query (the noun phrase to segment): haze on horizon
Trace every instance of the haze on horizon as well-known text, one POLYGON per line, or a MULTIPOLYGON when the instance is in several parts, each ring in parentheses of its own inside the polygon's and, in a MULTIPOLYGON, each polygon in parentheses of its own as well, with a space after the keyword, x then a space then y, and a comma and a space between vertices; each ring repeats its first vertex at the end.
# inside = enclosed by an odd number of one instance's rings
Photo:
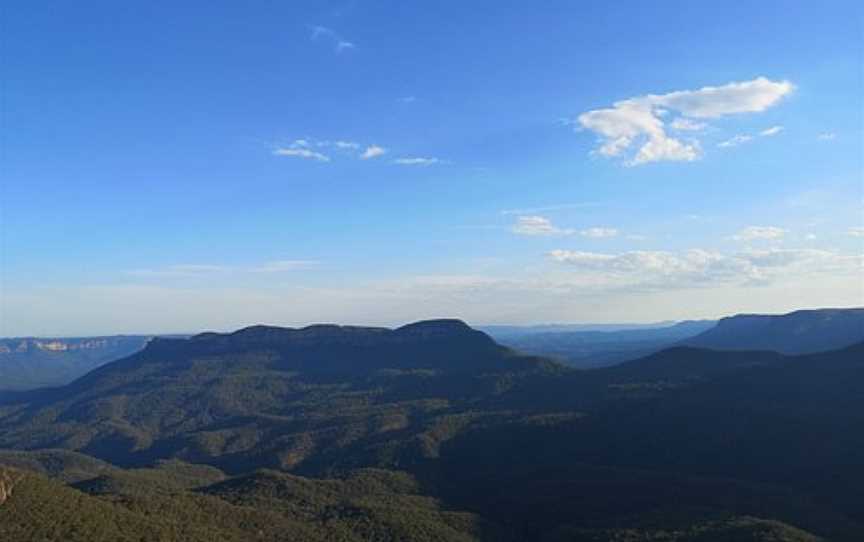
POLYGON ((395 2, 208 3, 206 10, 194 5, 38 4, 15 1, 5 4, 0 215, 0 336, 62 336, 226 330, 257 323, 296 326, 316 322, 391 325, 438 317, 459 317, 473 324, 571 322, 647 322, 718 317, 741 312, 780 313, 802 308, 864 306, 864 86, 859 2, 659 3, 551 2, 542 11, 523 4, 439 2, 425 7, 395 2))

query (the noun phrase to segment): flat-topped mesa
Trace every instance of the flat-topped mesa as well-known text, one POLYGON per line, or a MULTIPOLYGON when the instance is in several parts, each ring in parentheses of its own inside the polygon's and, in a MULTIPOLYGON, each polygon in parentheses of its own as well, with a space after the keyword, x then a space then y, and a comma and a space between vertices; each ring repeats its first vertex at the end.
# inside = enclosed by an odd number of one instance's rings
POLYGON ((0 466, 0 505, 2 505, 13 495, 13 491, 18 482, 20 482, 24 475, 21 471, 7 467, 0 466))
POLYGON ((459 319, 438 319, 413 323, 394 329, 378 327, 348 326, 329 324, 316 324, 301 328, 290 328, 262 325, 251 326, 231 333, 204 332, 187 339, 154 339, 147 346, 148 353, 162 353, 170 351, 207 352, 270 348, 278 350, 313 347, 325 345, 334 346, 378 347, 390 344, 400 344, 408 342, 451 341, 463 344, 468 341, 484 345, 495 345, 494 341, 484 333, 473 329, 459 319))
POLYGON ((283 344, 325 341, 346 342, 351 342, 380 337, 383 333, 390 331, 385 328, 354 326, 344 326, 332 324, 315 324, 301 328, 285 328, 273 326, 259 325, 247 327, 227 335, 228 339, 237 344, 250 343, 279 345, 283 344))
POLYGON ((362 344, 384 342, 389 340, 409 338, 427 339, 432 338, 453 338, 463 336, 473 336, 484 335, 457 319, 438 319, 417 322, 394 329, 380 327, 350 326, 330 324, 316 324, 301 328, 289 328, 261 325, 251 326, 226 335, 207 333, 192 338, 198 340, 209 340, 219 337, 225 338, 236 344, 269 344, 274 345, 311 343, 323 341, 341 343, 362 344))
POLYGON ((249 327, 230 333, 203 333, 187 339, 157 339, 151 342, 136 362, 176 360, 180 362, 197 358, 218 359, 253 359, 242 357, 247 354, 258 353, 271 360, 275 368, 305 371, 371 371, 387 368, 425 368, 458 371, 522 369, 536 364, 536 360, 517 359, 509 349, 500 345, 483 332, 474 329, 459 319, 436 319, 409 324, 395 329, 372 327, 330 325, 314 325, 298 329, 259 325, 249 327))
POLYGON ((864 340, 864 308, 848 308, 846 309, 825 309, 803 310, 777 315, 741 314, 721 319, 716 326, 698 335, 684 340, 682 344, 719 350, 771 350, 787 354, 805 354, 839 349, 864 340))
POLYGON ((153 344, 154 349, 181 349, 188 352, 222 352, 267 349, 281 350, 313 347, 322 345, 363 346, 373 345, 380 341, 390 330, 382 328, 351 326, 343 326, 328 324, 318 324, 300 328, 286 328, 274 326, 258 325, 247 327, 231 333, 219 333, 209 332, 196 335, 185 341, 161 342, 153 344))
POLYGON ((429 337, 449 337, 477 333, 481 333, 467 325, 464 321, 457 319, 436 319, 417 322, 400 327, 394 330, 398 334, 406 336, 429 337))

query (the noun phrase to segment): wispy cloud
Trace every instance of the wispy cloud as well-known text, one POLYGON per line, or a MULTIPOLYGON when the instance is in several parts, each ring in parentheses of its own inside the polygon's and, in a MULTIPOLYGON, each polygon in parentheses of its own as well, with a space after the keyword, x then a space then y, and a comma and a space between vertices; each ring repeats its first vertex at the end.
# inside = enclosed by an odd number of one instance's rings
POLYGON ((527 216, 519 216, 516 221, 511 230, 514 234, 530 236, 552 236, 571 235, 576 230, 568 229, 563 229, 556 226, 546 217, 533 215, 527 216))
MULTIPOLYGON (((719 147, 727 148, 736 146, 753 141, 755 136, 748 134, 740 134, 718 144, 719 147)), ((776 136, 784 130, 783 126, 776 125, 760 131, 757 135, 760 137, 769 137, 776 136)))
POLYGON ((273 155, 280 156, 296 157, 313 160, 321 162, 330 162, 330 157, 319 152, 306 148, 292 148, 278 148, 273 151, 273 155))
POLYGON ((412 166, 429 166, 443 163, 443 161, 437 158, 431 157, 404 157, 395 159, 391 162, 394 164, 412 166))
MULTIPOLYGON (((323 162, 329 162, 333 159, 342 158, 351 158, 366 161, 383 156, 391 151, 387 148, 377 144, 366 144, 350 140, 321 140, 309 137, 293 139, 290 143, 279 145, 271 152, 275 155, 303 158, 323 162)), ((433 157, 399 157, 390 162, 394 164, 410 166, 428 166, 447 163, 446 161, 433 157)))
POLYGON ((617 237, 620 232, 616 228, 602 227, 592 227, 580 230, 569 228, 562 228, 554 224, 549 218, 538 215, 522 215, 517 217, 516 221, 511 228, 512 232, 519 235, 534 236, 563 236, 578 235, 586 238, 599 239, 617 237))
POLYGON ((634 166, 657 161, 694 161, 702 156, 700 141, 694 139, 684 141, 668 135, 663 117, 670 111, 677 112, 680 116, 674 129, 680 130, 696 126, 694 119, 711 119, 737 114, 761 112, 775 105, 795 88, 790 81, 771 81, 763 76, 749 81, 735 82, 720 86, 673 92, 661 95, 646 95, 615 102, 612 107, 585 112, 577 118, 578 125, 597 134, 599 138, 599 147, 593 152, 606 157, 622 157, 626 166, 634 166))
POLYGON ((343 38, 335 31, 325 26, 310 26, 311 32, 311 39, 314 40, 321 38, 325 39, 331 42, 336 53, 340 53, 346 50, 356 48, 355 44, 343 38))
POLYGON ((593 227, 585 229, 579 231, 579 235, 584 237, 597 239, 602 238, 608 238, 615 237, 619 235, 619 231, 614 228, 602 227, 593 227))
POLYGON ((373 144, 373 145, 368 146, 360 156, 361 159, 366 160, 381 156, 387 153, 387 150, 384 148, 373 144))
POLYGON ((681 288, 697 286, 714 286, 724 283, 755 284, 766 284, 781 277, 802 273, 835 272, 853 272, 860 269, 862 260, 861 256, 850 256, 823 250, 809 249, 773 249, 749 250, 728 254, 700 249, 692 249, 680 252, 656 251, 631 251, 620 253, 602 253, 562 250, 553 250, 548 254, 552 261, 565 265, 593 283, 654 289, 681 288))
POLYGON ((817 137, 819 140, 826 141, 834 140, 836 138, 836 134, 832 132, 826 132, 819 134, 817 137))
POLYGON ((406 96, 398 98, 399 102, 408 104, 409 103, 414 103, 417 99, 415 96, 411 95, 407 96, 406 96))
POLYGON ((788 231, 789 230, 774 226, 750 226, 741 230, 730 238, 733 240, 738 241, 771 240, 778 240, 783 238, 788 231))
POLYGON ((753 137, 750 135, 744 134, 734 135, 733 137, 718 144, 719 147, 726 148, 734 147, 748 142, 752 141, 753 137))
POLYGON ((860 238, 864 237, 864 227, 852 227, 847 230, 847 235, 860 238))

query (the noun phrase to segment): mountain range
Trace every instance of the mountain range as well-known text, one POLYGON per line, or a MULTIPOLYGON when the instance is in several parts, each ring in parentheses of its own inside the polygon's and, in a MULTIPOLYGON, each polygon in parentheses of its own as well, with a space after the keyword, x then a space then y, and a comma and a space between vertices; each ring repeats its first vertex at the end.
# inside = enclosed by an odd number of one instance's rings
POLYGON ((781 315, 762 315, 742 314, 715 320, 702 320, 642 325, 571 326, 563 325, 526 326, 491 326, 483 328, 499 342, 517 350, 555 359, 570 366, 585 368, 608 366, 642 357, 675 345, 688 345, 721 350, 769 350, 789 354, 813 353, 847 346, 864 337, 864 308, 803 310, 781 315))
POLYGON ((697 335, 683 340, 682 344, 721 350, 768 350, 791 354, 814 353, 852 344, 860 339, 864 333, 864 308, 803 310, 781 315, 744 314, 721 319, 716 325, 697 335))
POLYGON ((805 314, 813 326, 773 324, 773 341, 788 333, 811 338, 791 345, 830 345, 819 353, 792 354, 769 350, 717 349, 678 344, 612 367, 582 370, 502 346, 458 320, 433 320, 392 329, 325 325, 296 329, 256 326, 231 333, 206 333, 187 338, 156 338, 135 354, 105 365, 65 386, 0 395, 0 479, 10 494, 0 506, 0 536, 5 540, 611 540, 648 541, 773 540, 777 541, 860 540, 864 535, 864 463, 860 455, 864 440, 864 330, 845 324, 861 312, 853 309, 849 316, 805 314))

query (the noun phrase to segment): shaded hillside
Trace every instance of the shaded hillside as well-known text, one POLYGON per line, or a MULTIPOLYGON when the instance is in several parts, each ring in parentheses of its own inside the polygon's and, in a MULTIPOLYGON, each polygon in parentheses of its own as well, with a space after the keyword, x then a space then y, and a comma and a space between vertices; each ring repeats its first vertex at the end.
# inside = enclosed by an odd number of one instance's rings
POLYGON ((789 354, 804 354, 839 349, 864 340, 864 307, 851 309, 835 309, 803 310, 781 315, 739 315, 721 319, 715 327, 681 342, 686 345, 721 350, 769 350, 789 354))
POLYGON ((864 343, 844 350, 807 356, 789 357, 763 352, 714 352, 677 348, 615 368, 541 379, 526 389, 515 389, 501 400, 523 404, 542 395, 548 408, 560 408, 579 393, 600 394, 603 388, 618 390, 618 399, 598 402, 588 415, 558 423, 508 424, 464 433, 442 446, 439 480, 460 480, 444 489, 453 501, 491 517, 517 519, 529 538, 548 525, 569 521, 585 526, 599 518, 637 516, 646 510, 684 510, 689 507, 778 519, 837 540, 859 540, 864 534, 864 516, 859 505, 864 499, 864 463, 859 452, 864 446, 864 393, 864 343), (489 450, 508 450, 490 457, 489 450))
POLYGON ((106 337, 71 338, 63 339, 34 338, 0 339, 0 390, 24 390, 50 386, 58 386, 66 384, 105 363, 125 357, 142 349, 151 338, 146 336, 111 336, 106 337))

